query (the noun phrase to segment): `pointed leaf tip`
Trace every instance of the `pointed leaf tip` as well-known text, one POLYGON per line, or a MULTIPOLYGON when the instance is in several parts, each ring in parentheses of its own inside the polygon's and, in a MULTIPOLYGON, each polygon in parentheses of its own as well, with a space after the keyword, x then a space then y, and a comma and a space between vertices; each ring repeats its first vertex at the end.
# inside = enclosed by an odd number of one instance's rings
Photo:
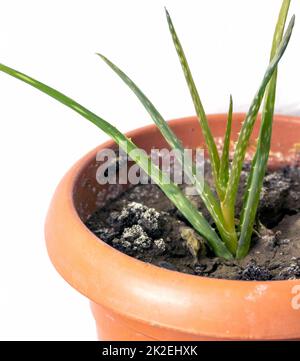
POLYGON ((104 60, 108 59, 102 54, 97 52, 95 54, 97 55, 104 60))

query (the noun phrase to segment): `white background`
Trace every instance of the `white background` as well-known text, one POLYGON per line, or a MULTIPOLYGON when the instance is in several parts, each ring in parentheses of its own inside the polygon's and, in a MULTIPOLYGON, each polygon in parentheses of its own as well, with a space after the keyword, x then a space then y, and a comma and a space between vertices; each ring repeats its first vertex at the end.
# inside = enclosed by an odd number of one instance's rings
MULTIPOLYGON (((166 25, 163 6, 166 5, 170 12, 189 59, 207 113, 227 110, 229 94, 233 93, 235 110, 246 110, 255 92, 268 61, 271 39, 281 0, 137 0, 106 1, 46 0, 0 0, 0 62, 24 72, 64 92, 125 131, 149 123, 149 118, 134 96, 94 53, 102 52, 127 72, 145 92, 167 119, 194 114, 184 79, 166 25)), ((51 196, 58 182, 68 168, 85 153, 106 139, 105 135, 78 115, 28 86, 4 74, 0 74, 0 140, 1 162, 0 211, 1 236, 0 241, 0 339, 55 340, 95 339, 95 329, 87 300, 62 280, 48 260, 43 237, 43 223, 51 196)), ((291 10, 298 18, 292 40, 280 67, 277 104, 279 112, 300 114, 299 86, 300 82, 300 1, 293 0, 291 10)))

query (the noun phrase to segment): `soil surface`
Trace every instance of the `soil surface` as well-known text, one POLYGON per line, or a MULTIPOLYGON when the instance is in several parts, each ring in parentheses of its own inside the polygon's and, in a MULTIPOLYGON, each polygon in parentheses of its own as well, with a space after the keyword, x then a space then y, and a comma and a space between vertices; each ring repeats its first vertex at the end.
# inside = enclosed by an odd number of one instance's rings
MULTIPOLYGON (((86 222, 87 227, 101 239, 118 250, 140 260, 168 269, 195 275, 226 279, 245 280, 282 280, 300 278, 300 167, 286 167, 275 171, 270 171, 266 174, 260 201, 256 231, 253 235, 251 248, 248 256, 241 260, 228 261, 214 256, 201 237, 199 237, 180 213, 156 185, 150 184, 139 184, 128 190, 112 201, 104 208, 97 210, 86 222), (197 244, 197 253, 191 245, 197 244)), ((236 208, 236 216, 240 214, 244 186, 248 171, 246 166, 242 173, 242 178, 236 208)), ((188 196, 191 200, 206 217, 213 226, 213 222, 202 202, 198 196, 188 196)), ((206 165, 205 178, 212 186, 212 181, 208 165, 206 165)), ((182 186, 185 191, 188 186, 182 186)))

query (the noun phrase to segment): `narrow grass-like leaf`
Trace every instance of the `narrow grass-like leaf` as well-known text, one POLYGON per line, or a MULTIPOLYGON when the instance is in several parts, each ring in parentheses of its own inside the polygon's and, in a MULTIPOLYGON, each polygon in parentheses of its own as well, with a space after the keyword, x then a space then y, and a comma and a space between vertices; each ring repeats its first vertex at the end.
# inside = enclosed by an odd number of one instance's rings
POLYGON ((169 126, 162 116, 154 106, 153 104, 146 96, 138 87, 118 66, 111 62, 108 58, 98 52, 97 55, 120 77, 123 81, 134 93, 138 98, 149 114, 170 146, 174 149, 179 149, 183 154, 183 148, 181 142, 169 126))
POLYGON ((216 145, 210 130, 205 112, 198 92, 190 70, 188 63, 181 44, 178 37, 171 19, 170 15, 166 9, 165 10, 170 32, 182 67, 185 77, 194 105, 196 113, 200 123, 201 127, 206 143, 210 157, 213 174, 217 191, 219 195, 222 199, 222 191, 219 186, 218 177, 219 172, 220 160, 216 145))
POLYGON ((232 219, 234 216, 234 206, 243 163, 250 137, 264 94, 266 88, 272 76, 276 69, 279 62, 285 51, 290 39, 294 25, 295 17, 293 16, 282 40, 264 75, 263 79, 260 85, 259 89, 254 98, 241 129, 241 131, 236 146, 230 174, 227 187, 224 203, 226 210, 231 213, 232 219))
POLYGON ((233 257, 216 233, 203 216, 181 191, 177 185, 170 181, 169 177, 162 172, 159 168, 152 163, 149 157, 142 152, 137 151, 138 149, 134 143, 116 128, 102 118, 98 116, 70 98, 58 91, 22 73, 0 63, 0 70, 30 85, 60 102, 75 111, 94 124, 112 138, 125 152, 130 154, 130 156, 154 181, 200 234, 205 238, 212 249, 219 256, 228 259, 233 257))
POLYGON ((229 161, 230 139, 232 122, 233 104, 232 100, 232 96, 230 94, 230 101, 228 115, 226 130, 224 139, 224 143, 220 162, 219 179, 220 186, 224 189, 224 194, 225 192, 229 176, 229 161))
POLYGON ((179 152, 175 152, 175 155, 180 164, 182 164, 185 173, 195 186, 197 191, 214 220, 223 240, 224 240, 226 244, 231 236, 224 226, 224 220, 220 205, 205 180, 199 179, 196 175, 195 167, 188 162, 184 162, 184 150, 181 143, 160 113, 153 104, 139 88, 121 69, 102 54, 98 54, 104 61, 124 82, 134 93, 140 101, 153 120, 171 148, 179 150, 179 152))
MULTIPOLYGON (((264 105, 262 113, 261 125, 256 152, 252 164, 247 184, 242 213, 240 221, 241 225, 241 230, 237 254, 238 259, 246 256, 250 248, 251 238, 261 190, 263 184, 263 180, 266 170, 271 143, 272 127, 276 94, 277 68, 268 85, 265 96, 264 105)), ((285 0, 282 4, 273 38, 270 60, 274 58, 277 49, 282 39, 283 34, 286 21, 290 4, 290 0, 285 0)))

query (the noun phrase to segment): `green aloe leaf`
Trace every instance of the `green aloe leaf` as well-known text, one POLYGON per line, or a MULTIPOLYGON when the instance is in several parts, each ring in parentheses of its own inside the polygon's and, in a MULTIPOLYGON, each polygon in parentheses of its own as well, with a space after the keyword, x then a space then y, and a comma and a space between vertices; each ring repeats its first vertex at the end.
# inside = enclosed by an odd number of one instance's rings
POLYGON ((233 105, 232 97, 230 94, 230 101, 228 115, 226 130, 224 139, 224 143, 222 153, 220 164, 219 177, 219 182, 221 187, 225 190, 226 188, 229 176, 229 157, 230 143, 230 139, 232 123, 233 105))
POLYGON ((210 188, 204 180, 200 180, 196 175, 195 167, 187 162, 183 162, 184 156, 184 150, 181 143, 176 136, 165 120, 153 104, 139 88, 118 66, 111 62, 108 58, 101 54, 97 54, 123 81, 134 93, 140 101, 153 120, 171 148, 179 150, 179 152, 175 152, 175 155, 180 164, 183 164, 185 173, 195 186, 197 191, 214 220, 219 231, 226 244, 230 235, 224 226, 224 221, 220 206, 210 188))
POLYGON ((154 106, 153 104, 146 96, 138 87, 118 66, 111 62, 108 58, 98 52, 97 54, 123 81, 134 93, 138 98, 149 114, 170 146, 171 148, 180 150, 183 154, 183 147, 181 143, 175 134, 169 126, 162 116, 154 106))
POLYGON ((194 105, 196 113, 200 123, 201 127, 207 146, 210 157, 213 174, 217 191, 219 195, 222 199, 222 191, 219 186, 218 177, 219 172, 220 160, 216 145, 209 127, 206 115, 198 92, 190 70, 187 60, 171 19, 170 15, 166 9, 166 15, 170 31, 173 41, 175 47, 183 70, 187 84, 189 88, 190 92, 194 105))
MULTIPOLYGON (((238 259, 246 256, 250 248, 251 238, 261 190, 263 184, 263 180, 266 170, 271 143, 272 127, 276 94, 277 68, 271 79, 266 91, 262 115, 260 131, 258 140, 257 149, 252 164, 247 184, 240 224, 241 230, 237 254, 238 259)), ((290 4, 290 0, 284 0, 282 5, 274 33, 270 59, 272 61, 281 42, 287 17, 290 4)))
POLYGON ((225 245, 220 239, 216 233, 203 216, 181 191, 178 186, 170 181, 169 177, 162 172, 159 168, 152 163, 149 157, 142 152, 139 152, 137 146, 128 138, 116 128, 102 118, 98 116, 72 99, 58 91, 18 71, 4 65, 0 63, 0 70, 30 85, 60 102, 75 111, 94 124, 112 138, 126 153, 130 153, 130 157, 149 175, 192 225, 206 240, 217 256, 232 260, 232 255, 227 249, 225 245))
POLYGON ((239 137, 236 146, 230 174, 227 187, 225 198, 223 203, 228 211, 231 212, 232 217, 234 217, 234 206, 242 167, 250 137, 264 94, 266 88, 272 76, 276 70, 278 64, 285 51, 290 39, 294 25, 295 17, 293 16, 290 21, 289 25, 280 44, 277 49, 265 73, 259 88, 252 102, 249 110, 243 123, 239 137))

